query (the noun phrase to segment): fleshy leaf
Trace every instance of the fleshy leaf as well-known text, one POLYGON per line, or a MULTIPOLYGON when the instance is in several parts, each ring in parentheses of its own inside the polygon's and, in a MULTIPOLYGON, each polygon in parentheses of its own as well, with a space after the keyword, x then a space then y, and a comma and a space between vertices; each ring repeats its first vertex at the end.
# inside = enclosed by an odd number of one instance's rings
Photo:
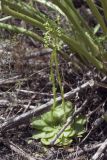
MULTIPOLYGON (((52 141, 55 137, 55 134, 53 137, 47 138, 43 138, 42 137, 41 142, 46 145, 50 145, 52 141)), ((57 143, 57 146, 59 142, 60 144, 60 139, 57 139, 56 143, 55 141, 55 146, 57 143)))
POLYGON ((80 135, 84 133, 84 125, 76 123, 74 124, 72 125, 74 126, 72 126, 75 132, 75 135, 80 135))
POLYGON ((65 114, 67 117, 71 115, 73 112, 73 106, 71 102, 67 101, 65 104, 65 114))
POLYGON ((31 137, 34 139, 38 139, 45 138, 46 134, 45 132, 40 132, 35 134, 31 137))
POLYGON ((46 123, 51 126, 55 125, 54 124, 52 113, 52 111, 45 113, 42 117, 42 118, 44 121, 46 123))
POLYGON ((64 137, 69 137, 70 133, 70 131, 64 131, 63 134, 64 137))
POLYGON ((32 127, 38 130, 42 130, 43 128, 44 127, 48 125, 45 123, 46 122, 42 120, 44 119, 39 119, 37 120, 36 120, 31 123, 32 127))
MULTIPOLYGON (((54 109, 44 114, 40 117, 40 119, 35 120, 31 123, 34 128, 40 131, 34 135, 33 136, 34 139, 41 139, 41 142, 46 145, 50 145, 50 144, 55 137, 57 133, 58 133, 65 123, 64 115, 66 114, 67 117, 65 118, 68 118, 68 116, 73 114, 73 107, 71 102, 66 102, 65 105, 65 113, 62 105, 59 105, 54 108, 54 109)), ((85 117, 81 116, 77 116, 79 117, 76 117, 73 123, 74 124, 69 125, 57 140, 56 139, 55 145, 60 146, 69 145, 73 141, 73 137, 81 137, 81 135, 85 132, 84 127, 84 123, 85 125, 86 121, 85 117)))
POLYGON ((72 137, 75 136, 76 132, 72 127, 70 133, 68 137, 72 137))
POLYGON ((59 146, 60 145, 61 147, 61 145, 65 146, 71 144, 71 142, 74 141, 70 138, 67 138, 63 136, 60 140, 59 146))
POLYGON ((44 145, 50 145, 50 141, 48 139, 42 138, 41 141, 44 145))
POLYGON ((45 139, 48 139, 55 136, 55 132, 50 132, 46 133, 45 139))
POLYGON ((76 123, 82 125, 84 125, 86 122, 86 118, 82 116, 80 116, 76 118, 76 123))
POLYGON ((64 112, 63 108, 59 107, 60 108, 57 107, 53 112, 54 121, 56 121, 56 124, 61 123, 62 123, 61 118, 62 120, 64 116, 64 112))
POLYGON ((54 131, 54 128, 53 127, 49 127, 47 126, 43 128, 42 131, 46 132, 50 132, 54 131))

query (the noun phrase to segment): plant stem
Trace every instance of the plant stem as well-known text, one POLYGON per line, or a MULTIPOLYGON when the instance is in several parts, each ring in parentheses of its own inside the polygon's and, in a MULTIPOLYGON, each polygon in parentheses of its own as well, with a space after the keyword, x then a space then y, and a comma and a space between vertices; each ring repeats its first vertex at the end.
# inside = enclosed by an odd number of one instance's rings
POLYGON ((43 43, 44 43, 44 41, 42 37, 31 31, 29 31, 21 27, 18 27, 11 25, 3 23, 0 23, 0 28, 3 29, 4 29, 15 32, 16 33, 21 33, 31 37, 35 40, 37 40, 43 43))
POLYGON ((3 11, 6 13, 7 13, 12 16, 18 18, 27 22, 33 25, 41 28, 44 29, 43 24, 35 19, 32 18, 28 16, 21 13, 19 13, 15 11, 4 5, 3 7, 3 11))

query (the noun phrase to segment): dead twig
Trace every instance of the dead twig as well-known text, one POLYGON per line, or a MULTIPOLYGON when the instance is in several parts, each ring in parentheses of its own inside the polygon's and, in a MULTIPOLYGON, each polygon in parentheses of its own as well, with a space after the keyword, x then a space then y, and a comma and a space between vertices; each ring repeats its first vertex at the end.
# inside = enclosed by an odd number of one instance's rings
POLYGON ((13 77, 8 79, 0 80, 0 85, 12 84, 20 82, 28 81, 30 79, 28 78, 20 78, 20 76, 15 76, 17 77, 13 77), (18 79, 19 78, 21 79, 18 79))
POLYGON ((88 133, 85 137, 80 143, 79 145, 83 144, 83 141, 84 143, 89 136, 90 136, 93 131, 94 130, 99 127, 104 120, 101 116, 100 118, 96 119, 96 120, 92 125, 92 127, 88 133))
POLYGON ((89 147, 90 146, 85 146, 78 150, 78 152, 76 151, 72 151, 72 149, 67 149, 68 152, 71 153, 69 157, 70 159, 76 156, 79 156, 77 157, 84 155, 85 153, 89 153, 93 151, 98 149, 102 144, 103 143, 98 143, 100 144, 95 144, 89 147))
POLYGON ((35 99, 36 95, 33 95, 28 103, 28 104, 24 111, 25 112, 29 109, 33 100, 35 99))
POLYGON ((25 59, 30 59, 43 56, 51 53, 52 51, 52 49, 48 48, 45 48, 41 49, 40 51, 40 49, 36 51, 31 53, 27 56, 26 55, 25 59))
MULTIPOLYGON (((79 145, 83 144, 84 140, 85 142, 86 140, 96 128, 98 128, 104 120, 103 116, 101 116, 101 117, 95 120, 95 122, 93 122, 92 127, 88 133, 82 141, 81 141, 79 145)), ((95 110, 90 113, 89 113, 87 117, 89 117, 99 109, 100 109, 102 105, 104 108, 105 102, 106 104, 107 99, 99 105, 95 110)))
POLYGON ((29 154, 24 151, 18 146, 12 142, 7 140, 4 141, 1 142, 3 142, 5 146, 9 147, 10 149, 18 154, 23 157, 27 159, 28 160, 37 160, 29 154))
POLYGON ((98 149, 96 153, 92 156, 91 160, 98 160, 101 155, 107 147, 107 138, 98 149))
MULTIPOLYGON (((31 91, 28 90, 16 89, 17 92, 25 95, 35 95, 33 94, 38 95, 46 96, 53 97, 53 94, 49 93, 46 93, 42 92, 44 93, 31 91)), ((1 94, 1 93, 0 92, 0 94, 1 94)))

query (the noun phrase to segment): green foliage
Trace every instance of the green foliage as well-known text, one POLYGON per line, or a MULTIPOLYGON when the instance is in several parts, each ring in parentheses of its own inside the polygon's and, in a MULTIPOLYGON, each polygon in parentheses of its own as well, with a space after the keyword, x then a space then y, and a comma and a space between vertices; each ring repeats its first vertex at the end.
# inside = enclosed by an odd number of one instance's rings
MULTIPOLYGON (((59 40, 58 47, 60 42, 64 44, 64 43, 68 45, 71 50, 80 56, 80 59, 85 59, 88 64, 93 64, 96 68, 105 73, 107 73, 107 71, 104 59, 105 57, 105 51, 106 53, 105 47, 103 44, 96 35, 97 32, 99 27, 101 28, 103 32, 103 36, 107 37, 106 36, 107 32, 107 28, 103 18, 93 0, 87 0, 87 4, 88 4, 93 14, 96 18, 98 22, 98 26, 95 29, 95 30, 89 27, 84 19, 83 19, 74 6, 72 0, 51 0, 53 1, 45 0, 34 0, 32 1, 41 3, 54 10, 58 12, 56 13, 64 17, 67 22, 67 26, 66 27, 66 23, 62 25, 62 28, 60 28, 60 24, 57 24, 57 22, 51 19, 50 16, 46 15, 42 13, 37 9, 32 6, 34 5, 30 5, 24 2, 24 0, 17 1, 13 0, 12 1, 6 0, 1 0, 1 4, 2 12, 3 12, 16 18, 23 20, 27 23, 31 23, 30 24, 35 27, 39 27, 40 29, 48 34, 49 33, 57 39, 59 40), (52 29, 52 33, 51 31, 47 33, 46 24, 50 25, 52 29), (69 34, 66 28, 68 28, 69 26, 69 34), (61 34, 59 37, 59 32, 58 33, 59 30, 61 34)), ((25 29, 11 25, 9 25, 4 23, 0 23, 0 28, 5 28, 5 29, 24 34, 32 37, 36 40, 38 40, 44 43, 44 38, 35 33, 25 29)), ((107 17, 107 13, 106 9, 107 1, 103 0, 101 2, 103 10, 104 10, 104 16, 107 17)), ((49 47, 53 48, 54 43, 49 45, 49 47)), ((63 54, 64 58, 65 57, 69 56, 63 54)), ((45 41, 46 43, 46 38, 45 41)))
MULTIPOLYGON (((41 142, 46 145, 50 145, 51 141, 55 138, 56 135, 60 130, 63 126, 66 121, 66 119, 64 117, 65 113, 67 118, 74 113, 74 109, 71 102, 67 101, 69 102, 65 102, 65 111, 63 110, 62 105, 58 105, 54 108, 53 113, 53 117, 50 111, 44 114, 38 119, 33 119, 31 124, 34 129, 36 129, 36 133, 34 134, 32 138, 35 139, 41 139, 41 142)), ((77 116, 79 117, 75 118, 73 124, 67 127, 65 130, 57 140, 55 144, 55 145, 59 146, 70 145, 73 140, 73 138, 78 137, 79 137, 85 132, 84 127, 84 123, 85 125, 86 119, 82 116, 77 116)))

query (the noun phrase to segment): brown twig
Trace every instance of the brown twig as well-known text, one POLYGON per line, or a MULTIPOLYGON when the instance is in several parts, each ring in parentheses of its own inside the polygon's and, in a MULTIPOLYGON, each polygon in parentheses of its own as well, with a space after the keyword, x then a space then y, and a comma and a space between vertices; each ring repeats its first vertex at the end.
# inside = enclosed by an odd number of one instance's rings
POLYGON ((12 84, 15 83, 27 81, 30 79, 28 78, 20 78, 20 76, 15 76, 17 77, 13 77, 8 79, 0 80, 0 85, 12 84), (18 79, 19 78, 21 79, 18 79))
POLYGON ((52 51, 52 49, 48 48, 42 48, 44 49, 40 49, 36 51, 31 53, 27 56, 26 55, 25 59, 29 59, 38 57, 42 58, 40 57, 51 53, 52 51))
POLYGON ((2 143, 3 142, 5 146, 9 147, 10 149, 18 154, 23 157, 27 159, 28 160, 35 160, 37 159, 33 157, 29 154, 24 151, 18 146, 12 142, 7 140, 3 141, 2 139, 2 143))
MULTIPOLYGON (((94 121, 90 130, 83 140, 81 141, 79 145, 83 143, 85 140, 86 142, 86 140, 96 128, 98 128, 104 120, 103 117, 102 115, 101 117, 95 120, 95 123, 94 121)), ((105 102, 106 104, 107 99, 99 105, 95 110, 90 113, 89 113, 87 117, 89 117, 93 114, 99 109, 100 109, 102 105, 104 108, 105 102)))
POLYGON ((92 156, 91 160, 98 160, 101 155, 107 147, 107 138, 101 145, 98 149, 96 153, 92 156))
POLYGON ((77 152, 73 151, 72 152, 72 148, 71 150, 69 149, 66 150, 71 153, 69 159, 70 157, 70 160, 71 160, 72 157, 75 157, 77 154, 78 157, 84 155, 86 153, 88 153, 98 149, 102 144, 103 143, 98 143, 100 144, 95 144, 89 147, 90 146, 85 146, 82 148, 77 151, 79 152, 75 151, 77 152))
POLYGON ((96 120, 92 125, 92 127, 89 132, 85 137, 80 143, 79 145, 81 145, 85 140, 86 142, 86 139, 90 136, 93 131, 94 130, 99 127, 104 120, 101 116, 100 118, 96 119, 96 120))

